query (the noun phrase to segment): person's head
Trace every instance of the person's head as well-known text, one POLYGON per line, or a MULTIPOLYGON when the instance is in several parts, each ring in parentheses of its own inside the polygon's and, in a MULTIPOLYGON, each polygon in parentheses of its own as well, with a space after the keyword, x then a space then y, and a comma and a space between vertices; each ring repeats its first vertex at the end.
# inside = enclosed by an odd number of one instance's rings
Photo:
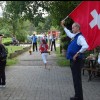
POLYGON ((32 35, 35 36, 35 34, 32 35))
POLYGON ((42 40, 42 44, 46 44, 46 42, 43 38, 42 40))
POLYGON ((73 33, 81 32, 80 31, 80 25, 79 24, 75 22, 75 23, 72 24, 72 29, 73 33))

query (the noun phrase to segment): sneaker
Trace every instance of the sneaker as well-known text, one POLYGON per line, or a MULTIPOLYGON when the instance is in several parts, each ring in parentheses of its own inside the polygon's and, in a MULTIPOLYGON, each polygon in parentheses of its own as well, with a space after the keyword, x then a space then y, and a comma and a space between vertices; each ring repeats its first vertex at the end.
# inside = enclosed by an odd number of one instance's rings
POLYGON ((2 85, 2 87, 6 87, 6 85, 2 85))

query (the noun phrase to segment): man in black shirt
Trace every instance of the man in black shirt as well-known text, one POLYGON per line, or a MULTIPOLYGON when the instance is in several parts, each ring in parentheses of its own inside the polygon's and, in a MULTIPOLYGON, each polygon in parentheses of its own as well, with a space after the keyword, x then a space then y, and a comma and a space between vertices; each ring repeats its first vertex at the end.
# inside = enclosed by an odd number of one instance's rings
POLYGON ((7 52, 3 52, 7 50, 6 49, 4 45, 2 43, 2 39, 3 35, 0 34, 0 87, 5 87, 6 83, 5 79, 6 80, 5 72, 5 68, 6 64, 7 54, 4 54, 7 52))

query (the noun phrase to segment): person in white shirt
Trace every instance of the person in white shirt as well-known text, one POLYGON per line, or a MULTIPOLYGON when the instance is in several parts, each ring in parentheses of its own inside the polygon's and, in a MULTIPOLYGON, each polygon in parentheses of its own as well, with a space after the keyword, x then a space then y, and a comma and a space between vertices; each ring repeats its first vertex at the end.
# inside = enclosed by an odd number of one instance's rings
POLYGON ((47 44, 48 42, 48 38, 46 34, 45 33, 43 38, 46 42, 47 44))
POLYGON ((50 50, 51 48, 52 37, 51 32, 48 36, 48 40, 49 48, 50 50))
POLYGON ((67 49, 67 54, 66 52, 67 56, 66 54, 67 59, 71 60, 70 61, 70 65, 72 73, 74 87, 75 93, 74 97, 71 97, 70 100, 83 100, 83 94, 82 85, 81 70, 81 65, 83 58, 83 54, 88 48, 89 47, 84 37, 80 31, 80 25, 77 23, 73 23, 72 26, 72 32, 74 33, 72 33, 66 28, 64 24, 65 24, 65 21, 61 21, 61 26, 63 27, 66 34, 69 38, 73 39, 70 43, 67 49))
POLYGON ((53 49, 53 45, 56 52, 56 37, 53 33, 51 41, 51 52, 53 49))

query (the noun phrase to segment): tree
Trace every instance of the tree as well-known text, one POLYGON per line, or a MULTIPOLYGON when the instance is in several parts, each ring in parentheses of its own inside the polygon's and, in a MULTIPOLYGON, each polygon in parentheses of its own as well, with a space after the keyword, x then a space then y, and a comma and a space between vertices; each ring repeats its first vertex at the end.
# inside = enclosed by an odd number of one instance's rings
MULTIPOLYGON (((50 12, 52 19, 52 24, 56 26, 57 25, 58 25, 58 29, 59 29, 61 33, 60 36, 60 49, 62 49, 66 50, 69 42, 70 40, 66 35, 64 31, 63 29, 62 31, 62 27, 60 25, 61 20, 62 20, 68 15, 72 12, 73 8, 74 10, 75 8, 80 2, 80 1, 75 2, 77 1, 55 1, 54 3, 53 1, 50 7, 50 12)), ((67 27, 71 30, 71 26, 73 22, 69 17, 66 22, 67 27)))
POLYGON ((43 12, 44 10, 45 9, 48 7, 44 6, 45 5, 44 1, 7 1, 7 3, 5 11, 12 15, 26 19, 30 20, 33 24, 34 23, 35 26, 37 26, 39 21, 43 21, 43 17, 41 16, 45 13, 43 12), (40 7, 44 8, 44 9, 39 10, 40 7))
MULTIPOLYGON (((60 25, 60 21, 64 19, 67 15, 71 13, 72 10, 73 12, 73 9, 81 2, 79 1, 75 2, 77 1, 56 1, 52 2, 52 3, 50 7, 50 14, 52 18, 53 22, 53 24, 58 25, 60 25)), ((67 25, 68 24, 72 22, 71 19, 68 19, 67 21, 67 25)))
MULTIPOLYGON (((14 30, 16 30, 16 24, 15 24, 18 18, 20 18, 24 20, 28 19, 31 23, 32 22, 35 27, 38 27, 38 29, 44 29, 40 26, 42 25, 39 25, 40 22, 44 23, 45 21, 45 19, 43 17, 44 12, 42 12, 46 10, 48 13, 50 17, 50 19, 53 19, 50 22, 52 23, 49 25, 53 26, 52 25, 56 27, 58 26, 58 29, 61 30, 62 30, 60 26, 60 21, 68 15, 81 1, 76 1, 78 2, 74 1, 7 1, 7 4, 5 8, 5 11, 8 16, 9 20, 12 19, 12 25, 14 30), (42 8, 40 11, 39 8, 42 8)), ((67 22, 67 27, 68 25, 70 29, 71 26, 71 23, 74 22, 70 19, 68 19, 67 22)), ((49 29, 50 26, 47 27, 49 28, 45 27, 48 28, 45 30, 49 29)), ((48 23, 47 21, 45 24, 44 27, 46 24, 47 23, 48 23)))

